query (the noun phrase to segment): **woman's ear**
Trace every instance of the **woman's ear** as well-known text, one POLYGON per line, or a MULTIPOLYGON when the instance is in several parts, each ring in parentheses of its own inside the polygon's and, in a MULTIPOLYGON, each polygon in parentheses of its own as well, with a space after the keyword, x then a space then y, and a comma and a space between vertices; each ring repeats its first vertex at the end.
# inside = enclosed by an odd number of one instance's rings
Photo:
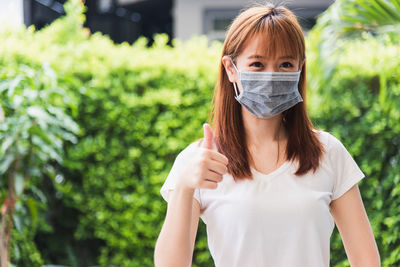
POLYGON ((237 82, 237 73, 233 65, 230 57, 226 55, 222 57, 222 64, 223 64, 228 77, 230 82, 235 83, 233 82, 237 82))

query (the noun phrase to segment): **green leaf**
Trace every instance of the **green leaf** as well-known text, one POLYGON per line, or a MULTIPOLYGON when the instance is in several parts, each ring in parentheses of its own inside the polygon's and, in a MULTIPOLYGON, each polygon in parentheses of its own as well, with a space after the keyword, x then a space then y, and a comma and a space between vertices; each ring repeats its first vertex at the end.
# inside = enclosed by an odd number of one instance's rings
POLYGON ((8 97, 10 97, 14 94, 15 88, 19 85, 23 78, 23 76, 22 75, 18 75, 18 76, 11 80, 9 84, 8 83, 9 88, 8 86, 8 93, 7 91, 8 97))
POLYGON ((24 176, 20 173, 15 173, 14 176, 14 186, 15 192, 17 196, 21 195, 24 189, 24 184, 25 184, 24 180, 24 176))
POLYGON ((38 226, 37 225, 39 219, 38 214, 38 210, 36 201, 32 198, 28 198, 30 199, 27 199, 26 203, 29 209, 31 217, 32 223, 31 227, 35 228, 34 229, 38 226))
POLYGON ((0 160, 0 175, 2 175, 8 171, 15 159, 15 155, 11 154, 12 153, 7 153, 7 154, 3 156, 0 160))
POLYGON ((39 106, 31 106, 27 108, 27 114, 33 118, 37 119, 40 123, 41 122, 51 123, 53 120, 43 108, 39 106))
POLYGON ((11 145, 15 142, 15 136, 7 134, 6 135, 0 142, 1 144, 1 154, 6 154, 8 149, 9 149, 11 145))

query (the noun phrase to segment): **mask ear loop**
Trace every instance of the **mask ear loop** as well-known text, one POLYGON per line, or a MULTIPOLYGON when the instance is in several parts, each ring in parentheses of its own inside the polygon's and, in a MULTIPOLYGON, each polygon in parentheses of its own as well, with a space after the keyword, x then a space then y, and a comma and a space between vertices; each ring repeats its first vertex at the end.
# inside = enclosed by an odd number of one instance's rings
POLYGON ((235 92, 235 96, 238 97, 237 86, 236 88, 236 83, 233 83, 234 88, 235 92))
MULTIPOLYGON (((233 84, 235 92, 236 97, 238 97, 238 92, 237 87, 235 82, 233 82, 233 84)), ((239 76, 239 72, 233 61, 231 57, 230 56, 230 60, 231 62, 238 74, 239 76)))

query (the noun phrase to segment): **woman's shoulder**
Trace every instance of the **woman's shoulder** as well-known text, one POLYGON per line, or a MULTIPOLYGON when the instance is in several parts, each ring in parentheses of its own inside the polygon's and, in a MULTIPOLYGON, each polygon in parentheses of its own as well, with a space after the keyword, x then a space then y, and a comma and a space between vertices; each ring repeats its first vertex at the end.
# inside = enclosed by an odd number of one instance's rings
POLYGON ((323 146, 326 153, 341 151, 346 149, 341 141, 331 133, 327 131, 319 129, 315 129, 313 130, 317 135, 319 139, 319 140, 323 146))

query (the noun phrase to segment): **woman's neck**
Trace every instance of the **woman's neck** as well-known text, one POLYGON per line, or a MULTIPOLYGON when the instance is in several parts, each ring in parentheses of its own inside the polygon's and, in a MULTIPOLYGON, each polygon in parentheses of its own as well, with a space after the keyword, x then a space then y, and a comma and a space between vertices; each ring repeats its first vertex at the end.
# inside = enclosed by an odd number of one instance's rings
POLYGON ((261 119, 254 116, 246 110, 247 111, 242 110, 242 114, 246 139, 247 147, 249 151, 249 164, 260 171, 266 173, 268 173, 276 168, 285 161, 286 157, 287 134, 285 128, 282 123, 282 115, 280 114, 268 119, 261 119), (271 161, 269 162, 259 159, 271 159, 271 161))
POLYGON ((282 115, 280 114, 271 118, 265 119, 261 119, 254 116, 246 110, 242 110, 242 114, 244 126, 245 133, 248 146, 259 146, 285 140, 286 138, 286 133, 285 129, 282 124, 282 115))

